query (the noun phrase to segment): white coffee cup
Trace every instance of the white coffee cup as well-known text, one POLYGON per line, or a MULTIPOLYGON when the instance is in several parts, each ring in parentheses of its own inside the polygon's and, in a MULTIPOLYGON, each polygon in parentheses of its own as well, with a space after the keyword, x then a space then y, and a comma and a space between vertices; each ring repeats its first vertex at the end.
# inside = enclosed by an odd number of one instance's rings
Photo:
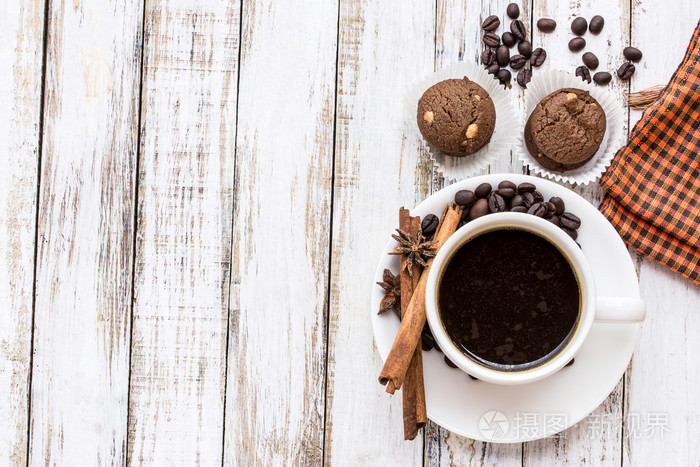
POLYGON ((524 384, 545 378, 555 373, 571 361, 584 343, 594 322, 623 323, 634 323, 643 321, 646 314, 646 303, 640 299, 624 297, 598 297, 596 293, 595 282, 589 265, 582 251, 573 239, 558 227, 548 221, 533 215, 521 213, 504 212, 487 215, 472 221, 455 232, 440 249, 431 267, 427 282, 426 293, 426 311, 428 323, 438 344, 448 358, 461 369, 475 378, 497 384, 524 384), (558 248, 571 265, 578 280, 581 296, 579 316, 571 337, 559 352, 539 365, 523 369, 511 370, 488 367, 465 355, 452 341, 445 330, 439 314, 437 299, 437 290, 442 272, 455 252, 464 244, 484 232, 501 229, 522 230, 533 233, 547 240, 558 248))

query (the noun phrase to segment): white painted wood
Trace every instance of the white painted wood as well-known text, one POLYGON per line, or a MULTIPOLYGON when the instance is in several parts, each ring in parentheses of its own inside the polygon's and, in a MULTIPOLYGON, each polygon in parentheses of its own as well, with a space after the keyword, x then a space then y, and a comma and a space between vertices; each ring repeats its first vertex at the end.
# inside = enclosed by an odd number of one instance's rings
POLYGON ((38 247, 29 465, 123 465, 126 444, 133 224, 134 175, 136 155, 142 2, 134 1, 109 3, 76 0, 71 2, 52 2, 50 7, 39 212, 38 247))
POLYGON ((322 0, 289 2, 267 1, 245 2, 243 6, 235 188, 234 231, 226 407, 224 463, 228 465, 314 465, 322 462, 328 268, 332 180, 334 92, 335 94, 338 4, 322 0))
POLYGON ((412 114, 405 111, 402 100, 405 88, 434 69, 434 21, 435 7, 433 2, 401 2, 400 7, 394 2, 341 1, 340 26, 333 232, 329 321, 328 378, 325 460, 328 465, 422 465, 423 437, 410 442, 403 440, 401 393, 390 396, 377 381, 382 363, 375 346, 367 307, 377 258, 384 242, 398 225, 398 210, 401 205, 411 207, 430 190, 432 168, 412 114))
POLYGON ((131 363, 128 463, 136 464, 169 465, 221 465, 224 422, 225 360, 229 291, 231 240, 239 22, 240 5, 236 2, 200 1, 149 1, 146 5, 142 102, 142 131, 139 170, 138 212, 131 363))
POLYGON ((3 2, 0 6, 0 54, 4 63, 0 68, 0 318, 0 421, 0 465, 25 465, 27 454, 28 403, 34 267, 34 250, 41 96, 44 5, 42 0, 22 2, 3 2))
MULTIPOLYGON (((645 257, 640 266, 640 287, 642 296, 647 302, 648 312, 632 362, 626 389, 626 402, 625 453, 623 465, 663 465, 700 466, 700 447, 697 440, 700 429, 700 375, 697 370, 700 365, 700 348, 697 337, 700 326, 700 288, 678 274, 645 257)), ((634 0, 632 7, 632 45, 643 51, 644 57, 632 79, 632 90, 639 90, 655 84, 666 84, 682 59, 700 15, 700 4, 693 0, 679 0, 671 5, 648 0, 634 0)), ((642 114, 634 110, 631 121, 636 122, 642 114)))

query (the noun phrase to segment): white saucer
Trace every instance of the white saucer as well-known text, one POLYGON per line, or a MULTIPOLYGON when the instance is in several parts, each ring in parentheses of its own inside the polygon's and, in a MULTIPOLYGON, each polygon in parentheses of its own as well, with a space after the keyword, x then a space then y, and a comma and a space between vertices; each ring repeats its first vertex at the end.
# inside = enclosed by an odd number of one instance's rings
MULTIPOLYGON (((553 435, 579 422, 605 400, 615 387, 625 371, 632 356, 640 324, 594 324, 588 338, 575 358, 574 364, 543 380, 526 385, 504 386, 472 380, 460 370, 448 367, 443 360, 443 354, 434 349, 423 353, 427 412, 430 419, 452 432, 477 440, 504 443, 529 441, 553 435)), ((581 244, 595 277, 598 296, 617 296, 639 298, 638 282, 632 261, 624 244, 612 226, 590 203, 572 191, 548 180, 518 174, 490 174, 458 182, 436 193, 411 210, 412 215, 440 214, 446 205, 454 200, 454 194, 461 189, 475 189, 480 183, 489 182, 494 188, 501 180, 510 180, 517 184, 528 182, 535 184, 544 197, 558 196, 564 200, 567 210, 576 214, 582 221, 577 241, 581 244)), ((384 291, 376 284, 372 289, 370 310, 377 346, 383 360, 388 354, 400 324, 398 317, 393 313, 377 314, 384 291)), ((396 274, 399 270, 399 257, 383 254, 375 274, 375 282, 381 281, 383 271, 386 267, 396 274)), ((384 250, 387 254, 397 243, 391 238, 384 250)))

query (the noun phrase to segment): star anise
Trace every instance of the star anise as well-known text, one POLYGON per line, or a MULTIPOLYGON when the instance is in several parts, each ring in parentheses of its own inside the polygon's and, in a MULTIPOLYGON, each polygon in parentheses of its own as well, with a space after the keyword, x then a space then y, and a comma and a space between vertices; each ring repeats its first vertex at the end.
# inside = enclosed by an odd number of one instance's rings
POLYGON ((399 276, 395 276, 389 269, 385 269, 383 273, 383 282, 376 282, 385 290, 386 294, 380 304, 380 309, 378 313, 379 315, 391 309, 395 309, 399 303, 400 293, 400 283, 399 276))
POLYGON ((395 247, 393 252, 388 253, 391 255, 408 255, 404 264, 404 268, 408 270, 409 275, 412 276, 413 272, 413 263, 415 262, 424 267, 428 267, 427 259, 436 255, 433 246, 437 241, 427 241, 420 231, 415 237, 400 229, 396 229, 399 235, 393 234, 392 236, 400 245, 395 247))

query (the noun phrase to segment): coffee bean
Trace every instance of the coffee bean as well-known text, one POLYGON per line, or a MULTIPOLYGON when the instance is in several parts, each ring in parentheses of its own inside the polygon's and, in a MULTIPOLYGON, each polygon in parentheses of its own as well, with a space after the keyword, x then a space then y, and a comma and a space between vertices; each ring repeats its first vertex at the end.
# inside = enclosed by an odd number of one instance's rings
POLYGON ((534 204, 528 209, 527 213, 530 214, 534 215, 538 217, 544 217, 547 211, 547 209, 544 203, 538 202, 534 204))
POLYGON ((560 226, 560 220, 559 216, 555 215, 554 215, 546 219, 555 225, 558 226, 560 226))
POLYGON ((489 213, 489 206, 488 202, 486 198, 479 199, 471 208, 469 215, 470 219, 473 220, 483 216, 489 213))
POLYGON ((445 356, 444 359, 445 363, 450 367, 455 369, 458 368, 447 356, 445 356))
POLYGON ((566 367, 568 367, 574 364, 575 360, 573 357, 565 366, 566 367))
POLYGON ((606 72, 598 72, 593 76, 593 80, 599 85, 606 85, 611 81, 612 77, 610 73, 606 72))
POLYGON ((537 202, 542 202, 544 201, 544 197, 543 196, 539 191, 535 190, 534 192, 533 190, 534 201, 537 202))
POLYGON ((543 202, 543 203, 547 210, 545 217, 550 217, 554 215, 556 210, 556 208, 554 204, 550 202, 543 202))
POLYGON ((527 213, 528 209, 527 207, 523 206, 515 206, 511 208, 511 212, 527 213))
POLYGON ((495 15, 490 15, 492 16, 489 16, 483 21, 482 25, 482 29, 486 31, 493 31, 499 27, 500 23, 500 19, 495 15))
POLYGON ((510 59, 510 67, 514 70, 518 70, 522 68, 526 65, 527 59, 523 55, 517 54, 513 55, 510 59))
POLYGON ((526 41, 523 41, 518 43, 518 47, 517 47, 520 54, 529 59, 532 53, 532 47, 530 42, 526 41))
POLYGON ((556 27, 556 21, 552 19, 546 18, 542 18, 537 21, 537 25, 538 29, 545 33, 550 33, 554 31, 556 27))
MULTIPOLYGON (((591 75, 589 69, 584 65, 583 65, 576 68, 575 75, 579 77, 584 81, 588 82, 589 84, 591 81, 591 75)), ((482 56, 483 58, 483 53, 482 56)))
POLYGON ((459 190, 455 195, 455 203, 461 206, 466 207, 471 207, 475 203, 476 199, 476 195, 470 190, 459 190))
POLYGON ((581 224, 581 220, 577 216, 572 213, 568 212, 564 212, 561 216, 560 222, 562 226, 570 229, 575 230, 579 228, 581 224))
POLYGON ((510 28, 512 33, 518 40, 522 41, 526 40, 527 31, 523 22, 519 20, 515 20, 511 22, 510 28))
POLYGON ((503 68, 498 72, 497 76, 500 82, 506 86, 510 86, 510 83, 512 76, 510 71, 504 68, 503 68))
POLYGON ((518 5, 514 3, 511 3, 507 6, 506 11, 507 15, 512 19, 517 19, 520 13, 520 10, 518 5))
POLYGON ((557 197, 551 197, 549 201, 551 203, 556 207, 556 212, 555 210, 556 215, 561 215, 565 210, 565 204, 563 200, 561 198, 557 197))
POLYGON ((506 203, 504 197, 497 192, 492 192, 488 198, 488 203, 489 211, 493 213, 498 212, 502 212, 506 210, 506 203))
POLYGON ((508 65, 510 57, 510 53, 508 48, 505 44, 498 47, 496 54, 496 60, 499 65, 503 67, 508 65))
POLYGON ((582 59, 583 63, 591 70, 596 70, 599 65, 599 61, 596 55, 590 52, 587 52, 583 54, 582 59))
POLYGON ((438 352, 442 353, 442 351, 439 345, 438 344, 438 343, 435 339, 434 343, 434 347, 438 352))
POLYGON ((617 72, 618 77, 622 80, 625 81, 629 80, 635 71, 635 67, 632 63, 628 62, 624 62, 620 67, 617 72))
POLYGON ((623 54, 626 59, 632 62, 639 62, 642 58, 643 54, 640 50, 634 47, 625 47, 623 50, 623 54))
POLYGON ((508 180, 502 180, 498 185, 498 187, 499 189, 504 188, 510 188, 514 190, 514 192, 517 188, 517 186, 512 182, 508 180))
POLYGON ((522 194, 524 201, 524 206, 528 208, 530 208, 535 202, 533 192, 524 192, 522 194))
POLYGON ((516 44, 516 39, 511 32, 504 32, 502 35, 502 40, 503 44, 510 48, 511 47, 516 44))
POLYGON ((421 342, 422 350, 425 351, 429 351, 433 349, 434 345, 434 340, 432 337, 422 333, 421 338, 421 342))
POLYGON ((488 196, 492 189, 492 186, 488 183, 482 183, 476 188, 474 192, 477 198, 484 198, 488 196))
MULTIPOLYGON (((577 231, 570 229, 566 227, 562 224, 561 227, 562 230, 574 240, 576 240, 578 235, 577 232, 577 231)), ((563 218, 560 218, 560 223, 562 222, 563 218)))
POLYGON ((497 193, 503 197, 503 198, 508 199, 512 198, 515 194, 515 190, 511 188, 500 188, 495 192, 497 193))
POLYGON ((486 66, 488 66, 492 65, 495 61, 495 54, 489 47, 482 52, 481 57, 481 63, 486 66))
POLYGON ((424 217, 421 223, 421 227, 422 233, 425 236, 431 235, 435 232, 437 227, 439 223, 439 219, 436 215, 432 214, 428 214, 428 215, 424 217))
POLYGON ((517 194, 511 199, 510 204, 511 208, 513 208, 519 206, 524 206, 525 202, 523 197, 521 194, 517 194))
POLYGON ((500 37, 496 34, 490 32, 484 34, 483 39, 484 44, 495 49, 496 48, 500 45, 500 37))
POLYGON ((590 19, 589 30, 592 34, 599 34, 602 30, 604 26, 604 19, 601 15, 596 15, 590 19))
MULTIPOLYGON (((500 70, 500 66, 498 64, 494 63, 486 68, 488 73, 490 74, 495 76, 498 72, 500 70)), ((494 56, 494 61, 495 59, 495 54, 494 56)))
POLYGON ((524 68, 518 72, 517 79, 517 81, 520 86, 524 88, 526 88, 528 83, 531 81, 532 77, 532 72, 530 69, 524 68))
POLYGON ((479 381, 477 380, 479 379, 469 374, 466 374, 470 377, 469 378, 475 381, 479 381))
POLYGON ((586 19, 581 17, 577 17, 572 21, 571 26, 571 30, 575 35, 580 36, 584 35, 587 30, 588 26, 586 19))
POLYGON ((525 182, 518 185, 518 192, 523 193, 528 192, 532 192, 536 190, 536 186, 534 184, 527 182, 525 182))
POLYGON ((586 45, 586 40, 581 37, 575 37, 569 41, 568 47, 571 52, 578 52, 582 50, 586 45))
POLYGON ((530 60, 533 67, 540 67, 545 61, 547 56, 546 51, 542 48, 536 48, 532 53, 530 60))

